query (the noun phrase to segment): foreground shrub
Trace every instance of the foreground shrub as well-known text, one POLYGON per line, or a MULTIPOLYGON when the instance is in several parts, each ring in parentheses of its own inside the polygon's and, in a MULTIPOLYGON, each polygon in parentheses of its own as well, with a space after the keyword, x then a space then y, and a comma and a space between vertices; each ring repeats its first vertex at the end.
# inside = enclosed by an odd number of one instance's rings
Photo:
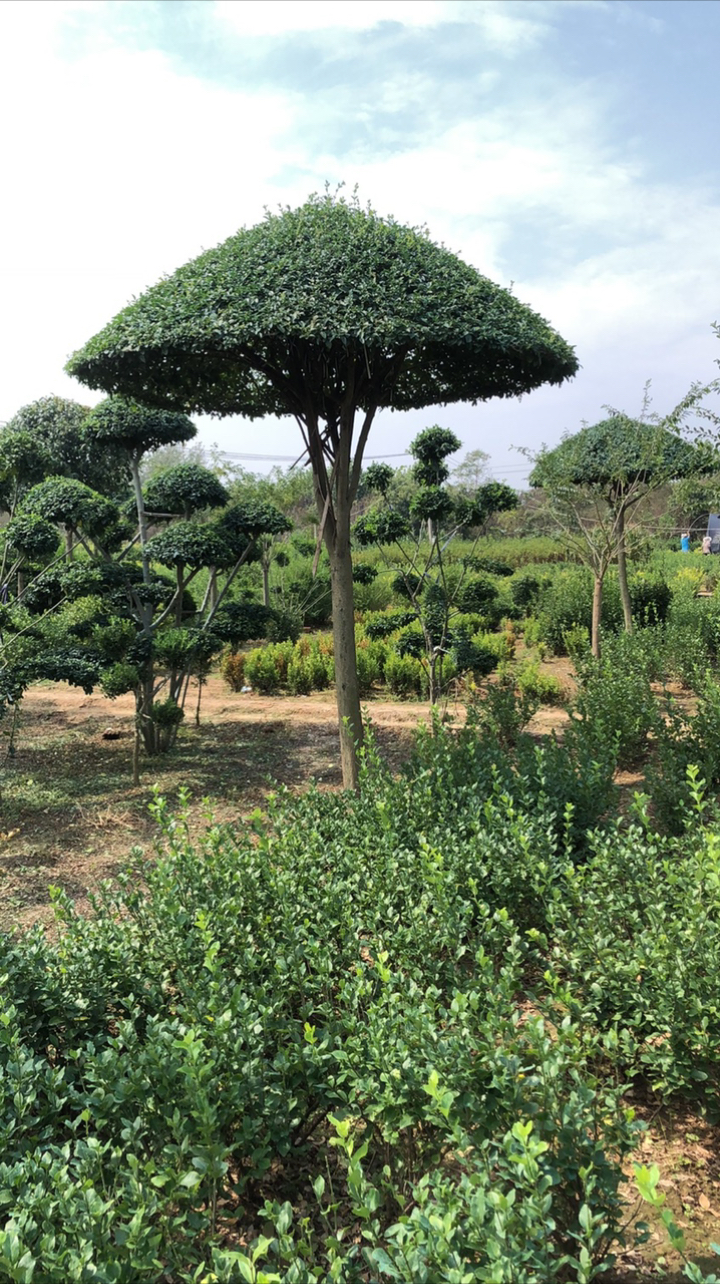
POLYGON ((688 823, 695 824, 695 814, 692 807, 696 779, 702 781, 704 787, 712 788, 720 784, 720 685, 711 677, 697 675, 698 700, 693 712, 684 712, 674 701, 667 704, 664 717, 658 729, 654 756, 646 773, 646 787, 652 804, 654 817, 663 829, 674 834, 680 834, 688 823))
POLYGON ((588 656, 578 668, 579 691, 574 707, 575 713, 584 723, 588 733, 594 737, 598 744, 615 745, 618 765, 623 768, 634 767, 646 753, 649 733, 656 733, 660 723, 660 713, 657 700, 651 688, 651 667, 642 644, 632 635, 624 634, 615 639, 607 639, 600 661, 588 656))
POLYGON ((553 840, 547 786, 521 784, 508 757, 467 730, 456 744, 438 729, 423 739, 405 777, 395 781, 371 761, 359 795, 278 796, 266 821, 258 817, 235 835, 228 827, 212 827, 198 852, 187 844, 184 819, 155 808, 167 845, 155 864, 137 859, 115 892, 107 888, 86 921, 60 897, 61 935, 55 946, 38 934, 15 942, 0 938, 3 985, 0 1030, 2 1248, 14 1278, 134 1280, 247 1278, 236 1248, 222 1243, 229 1223, 242 1241, 274 1223, 276 1238, 256 1241, 257 1254, 287 1283, 324 1274, 359 1283, 370 1269, 407 1259, 406 1274, 424 1261, 436 1279, 451 1281, 456 1261, 469 1270, 493 1262, 503 1231, 507 1266, 526 1261, 559 1277, 564 1256, 597 1218, 603 1244, 619 1225, 620 1160, 634 1142, 634 1126, 616 1091, 602 1084, 590 1068, 602 1046, 575 1020, 558 1021, 540 997, 533 1015, 523 1018, 517 1004, 531 956, 507 904, 530 926, 567 865, 569 854, 553 840), (407 1206, 444 1215, 457 1204, 461 1233, 437 1225, 430 1240, 419 1214, 404 1222, 407 1206), (362 1248, 335 1232, 360 1217, 367 1229, 362 1248), (461 1171, 444 1163, 449 1150, 468 1151, 461 1171))
POLYGON ((568 729, 567 743, 502 745, 471 723, 453 734, 437 723, 421 732, 404 774, 394 779, 370 752, 358 793, 282 792, 237 828, 210 824, 196 849, 188 842, 186 817, 154 804, 162 839, 154 863, 137 854, 116 888, 106 887, 85 919, 58 892, 59 938, 0 936, 0 1276, 23 1284, 77 1281, 297 1281, 389 1279, 520 1284, 593 1280, 621 1233, 623 1161, 637 1141, 637 1126, 620 1093, 628 1078, 701 1101, 712 1112, 720 1103, 720 845, 714 823, 701 825, 703 801, 696 787, 694 833, 680 840, 657 837, 642 809, 631 826, 606 819, 613 764, 599 762, 582 722, 568 729))

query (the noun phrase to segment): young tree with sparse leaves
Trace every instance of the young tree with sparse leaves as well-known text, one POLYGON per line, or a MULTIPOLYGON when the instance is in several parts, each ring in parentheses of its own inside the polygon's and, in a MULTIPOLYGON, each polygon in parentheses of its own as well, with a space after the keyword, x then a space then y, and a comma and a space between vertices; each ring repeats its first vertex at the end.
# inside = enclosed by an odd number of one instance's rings
POLYGON ((540 452, 529 480, 532 487, 542 488, 564 541, 593 573, 594 583, 591 631, 592 653, 597 657, 600 653, 600 626, 603 582, 609 566, 616 561, 626 631, 632 632, 633 622, 627 575, 626 539, 630 518, 648 494, 672 480, 717 470, 717 460, 710 451, 694 447, 664 425, 668 422, 678 426, 677 411, 664 422, 633 419, 616 411, 606 419, 564 439, 558 447, 540 452))

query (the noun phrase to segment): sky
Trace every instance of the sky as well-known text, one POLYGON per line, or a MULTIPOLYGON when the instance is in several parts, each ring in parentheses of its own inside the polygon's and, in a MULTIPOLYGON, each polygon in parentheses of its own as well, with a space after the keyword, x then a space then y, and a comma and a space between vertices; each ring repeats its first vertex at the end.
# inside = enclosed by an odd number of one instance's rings
MULTIPOLYGON (((50 393, 93 404, 100 398, 62 372, 68 356, 149 285, 274 207, 301 204, 311 193, 343 183, 382 214, 419 226, 543 315, 576 349, 582 369, 573 381, 516 399, 379 415, 366 453, 400 462, 413 435, 432 422, 453 428, 466 449, 487 451, 493 476, 522 486, 531 452, 603 417, 607 406, 637 414, 649 379, 655 411, 668 412, 694 382, 717 376, 720 260, 719 112, 716 74, 720 0, 297 0, 5 0, 0 6, 0 290, 0 422, 24 405, 50 393)), ((292 420, 199 419, 200 437, 260 472, 300 454, 299 430, 292 420)))

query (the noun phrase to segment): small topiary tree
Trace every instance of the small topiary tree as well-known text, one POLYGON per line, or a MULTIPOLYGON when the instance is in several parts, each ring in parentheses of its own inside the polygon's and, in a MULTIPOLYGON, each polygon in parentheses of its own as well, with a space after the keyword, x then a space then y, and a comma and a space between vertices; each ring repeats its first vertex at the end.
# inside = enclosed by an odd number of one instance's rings
POLYGON ((154 475, 145 485, 143 493, 146 511, 155 520, 171 517, 182 517, 189 521, 195 512, 223 507, 228 503, 229 493, 217 476, 209 469, 194 463, 185 463, 174 466, 154 475))
POLYGON ((367 490, 378 489, 384 501, 355 523, 354 538, 361 547, 377 546, 387 565, 396 568, 395 589, 408 603, 411 617, 404 616, 400 625, 390 616, 393 632, 399 627, 396 643, 399 654, 414 656, 425 668, 430 701, 436 703, 447 682, 448 659, 452 661, 451 670, 490 672, 498 658, 472 641, 472 631, 458 616, 483 610, 498 592, 489 577, 469 579, 466 568, 472 564, 472 552, 459 576, 450 581, 445 554, 452 539, 463 530, 479 526, 491 512, 494 500, 507 507, 518 502, 515 494, 493 483, 479 488, 474 497, 454 496, 444 484, 450 475, 445 459, 462 445, 452 433, 436 425, 422 431, 409 447, 416 460, 414 471, 418 489, 410 505, 410 519, 390 508, 387 499, 392 479, 385 467, 366 470, 364 482, 367 490), (416 520, 416 536, 412 536, 413 516, 416 520))
POLYGON ((282 526, 287 520, 269 505, 232 506, 211 522, 177 520, 144 545, 141 565, 137 565, 136 537, 118 505, 74 479, 47 478, 31 489, 7 529, 6 544, 22 565, 26 559, 50 556, 58 544, 58 526, 72 533, 83 549, 83 560, 40 570, 5 614, 0 689, 21 692, 28 683, 40 677, 67 680, 91 690, 97 684, 110 697, 133 691, 136 703, 135 776, 138 780, 140 743, 150 755, 167 751, 175 741, 192 673, 203 678, 213 655, 228 641, 242 636, 243 623, 226 598, 238 569, 255 554, 256 542, 268 527, 282 526), (212 603, 207 595, 199 612, 188 593, 188 585, 203 566, 226 569, 225 582, 212 603), (158 564, 175 570, 171 581, 153 569, 158 564))
POLYGON ((85 426, 89 436, 98 442, 109 444, 123 452, 127 460, 131 475, 138 517, 138 532, 142 555, 144 580, 149 583, 149 563, 145 552, 149 536, 140 472, 140 462, 144 454, 165 445, 191 440, 196 434, 196 427, 186 415, 152 409, 130 400, 118 397, 111 397, 99 403, 87 416, 85 426))

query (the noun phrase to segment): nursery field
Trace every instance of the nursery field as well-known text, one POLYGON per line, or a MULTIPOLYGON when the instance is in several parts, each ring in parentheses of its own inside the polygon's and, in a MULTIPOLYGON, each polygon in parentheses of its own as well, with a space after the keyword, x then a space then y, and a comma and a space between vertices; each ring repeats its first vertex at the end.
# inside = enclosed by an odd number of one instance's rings
POLYGON ((363 456, 375 412, 518 395, 577 372, 575 352, 547 323, 426 237, 329 192, 244 231, 139 298, 65 366, 88 387, 116 390, 91 408, 53 396, 22 406, 0 432, 0 1278, 27 1284, 461 1284, 720 1283, 720 564, 705 522, 718 508, 720 419, 707 400, 720 384, 696 382, 665 419, 651 411, 647 386, 640 420, 616 411, 534 456, 526 494, 486 475, 490 456, 463 443, 439 423, 416 432, 403 467, 363 456), (256 475, 194 447, 191 408, 212 414, 293 414, 304 435, 293 467, 256 475))
POLYGON ((486 575, 463 625, 481 662, 473 676, 449 661, 435 714, 424 700, 422 660, 392 649, 398 604, 363 611, 356 629, 371 730, 357 794, 340 789, 331 646, 326 632, 227 651, 202 688, 199 726, 194 718, 195 685, 172 751, 143 760, 140 785, 132 785, 133 696, 85 694, 59 683, 35 683, 2 723, 0 1118, 0 1280, 192 1284, 425 1281, 429 1284, 513 1284, 718 1278, 720 1215, 720 737, 720 601, 704 566, 667 557, 631 579, 638 627, 623 633, 615 583, 608 581, 601 659, 589 654, 586 622, 593 587, 580 567, 546 561, 486 575))

